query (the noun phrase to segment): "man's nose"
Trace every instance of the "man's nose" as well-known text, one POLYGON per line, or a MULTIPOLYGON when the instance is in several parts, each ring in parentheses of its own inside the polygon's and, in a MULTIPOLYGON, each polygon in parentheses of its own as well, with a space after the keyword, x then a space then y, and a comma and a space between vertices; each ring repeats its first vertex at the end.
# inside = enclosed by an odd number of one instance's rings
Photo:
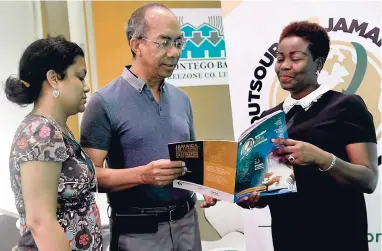
POLYGON ((178 49, 173 45, 168 49, 167 54, 167 56, 170 57, 180 57, 180 50, 178 49))

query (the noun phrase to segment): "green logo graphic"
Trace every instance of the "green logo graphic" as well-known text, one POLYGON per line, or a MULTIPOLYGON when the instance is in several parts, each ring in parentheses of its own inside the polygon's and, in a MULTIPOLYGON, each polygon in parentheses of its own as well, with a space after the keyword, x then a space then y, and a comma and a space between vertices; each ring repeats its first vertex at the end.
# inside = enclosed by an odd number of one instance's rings
POLYGON ((353 77, 349 86, 346 90, 343 90, 343 93, 348 94, 355 94, 358 89, 359 88, 364 77, 366 73, 367 65, 367 53, 364 47, 360 44, 355 42, 351 42, 355 49, 357 58, 356 68, 353 77))

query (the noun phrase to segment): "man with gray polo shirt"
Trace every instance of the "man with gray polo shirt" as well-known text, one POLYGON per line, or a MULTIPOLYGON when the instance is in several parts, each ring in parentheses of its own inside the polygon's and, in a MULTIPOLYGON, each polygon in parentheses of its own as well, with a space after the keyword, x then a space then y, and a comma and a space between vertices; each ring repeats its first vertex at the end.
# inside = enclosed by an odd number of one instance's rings
MULTIPOLYGON (((136 250, 165 251, 169 250, 189 251, 201 251, 201 245, 197 215, 194 207, 196 198, 190 191, 172 188, 172 181, 184 173, 187 169, 182 162, 170 161, 168 153, 168 143, 173 142, 195 140, 192 109, 188 96, 184 92, 165 81, 172 73, 178 61, 184 42, 176 16, 167 8, 159 4, 147 4, 137 9, 132 15, 128 22, 126 33, 133 56, 133 65, 124 67, 122 75, 94 94, 90 100, 82 119, 81 132, 81 144, 96 165, 99 188, 108 193, 108 199, 111 209, 111 251, 122 250, 136 250), (105 159, 108 168, 102 168, 105 159)), ((216 200, 206 196, 202 208, 216 204, 216 200)))

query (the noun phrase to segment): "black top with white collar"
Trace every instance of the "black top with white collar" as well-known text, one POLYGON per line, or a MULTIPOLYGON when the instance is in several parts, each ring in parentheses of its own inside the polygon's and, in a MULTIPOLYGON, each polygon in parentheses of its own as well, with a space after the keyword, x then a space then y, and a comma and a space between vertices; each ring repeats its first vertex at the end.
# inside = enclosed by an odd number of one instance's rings
MULTIPOLYGON (((269 205, 272 217, 272 231, 274 246, 274 251, 323 251, 337 251, 341 250, 352 251, 368 251, 367 220, 366 206, 363 193, 351 186, 340 184, 336 181, 326 172, 320 172, 316 165, 309 166, 294 166, 295 175, 298 193, 290 195, 286 195, 269 199, 269 205)), ((327 91, 306 110, 296 105, 288 111, 287 116, 289 138, 310 143, 346 161, 350 161, 345 148, 349 144, 364 142, 377 142, 373 119, 362 98, 356 95, 347 95, 334 91, 327 91)), ((283 102, 277 106, 263 113, 262 117, 271 113, 283 109, 283 102)))

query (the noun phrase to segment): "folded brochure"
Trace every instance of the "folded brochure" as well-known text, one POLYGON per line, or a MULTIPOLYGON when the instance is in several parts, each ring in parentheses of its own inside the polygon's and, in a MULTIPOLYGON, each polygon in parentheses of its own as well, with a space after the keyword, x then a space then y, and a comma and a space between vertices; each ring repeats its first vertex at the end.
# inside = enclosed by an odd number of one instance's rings
POLYGON ((279 162, 278 157, 269 154, 278 148, 284 147, 271 142, 271 138, 288 138, 286 126, 285 115, 284 111, 278 111, 267 116, 256 122, 244 131, 237 141, 211 140, 179 142, 168 144, 170 160, 180 160, 185 162, 188 169, 185 175, 181 176, 172 183, 174 187, 188 190, 208 195, 221 200, 235 202, 255 191, 259 191, 262 196, 267 196, 297 192, 293 171, 291 167, 279 162))

